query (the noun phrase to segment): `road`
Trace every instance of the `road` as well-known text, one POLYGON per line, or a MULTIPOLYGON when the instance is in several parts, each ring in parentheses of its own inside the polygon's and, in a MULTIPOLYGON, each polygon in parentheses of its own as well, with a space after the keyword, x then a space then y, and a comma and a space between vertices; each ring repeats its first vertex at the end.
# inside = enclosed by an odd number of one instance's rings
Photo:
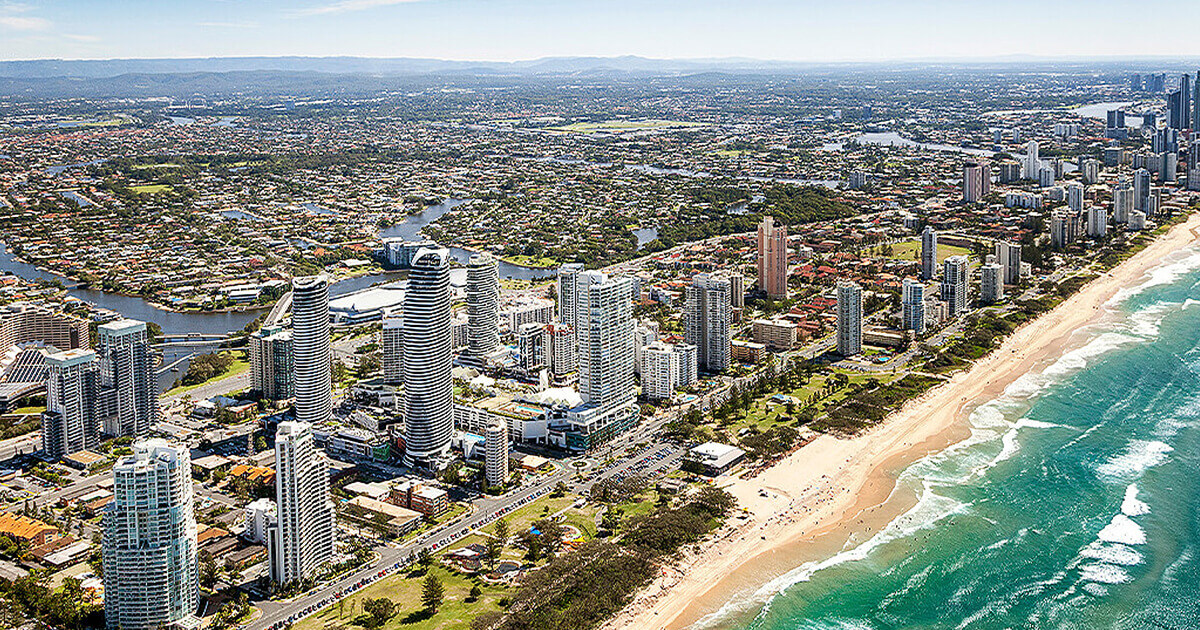
MULTIPOLYGON (((263 613, 260 618, 245 626, 251 630, 263 630, 279 622, 284 622, 315 605, 331 602, 335 593, 340 593, 361 580, 376 576, 381 571, 391 572, 397 562, 403 563, 409 557, 425 547, 434 552, 467 536, 513 509, 551 492, 557 483, 566 481, 573 472, 566 466, 554 473, 541 478, 535 482, 503 497, 478 499, 474 502, 475 510, 467 515, 430 531, 404 545, 376 547, 380 559, 367 566, 333 582, 286 602, 264 600, 255 604, 263 613)), ((319 605, 312 612, 324 607, 319 605)))
POLYGON ((663 474, 677 467, 683 456, 684 448, 673 444, 655 444, 639 447, 672 418, 672 414, 661 414, 613 440, 603 454, 604 461, 612 457, 619 458, 605 467, 600 460, 601 455, 566 460, 560 469, 501 497, 478 496, 472 502, 474 510, 458 520, 442 525, 403 545, 376 547, 380 556, 377 561, 349 575, 287 602, 263 600, 255 604, 263 613, 260 618, 247 625, 248 630, 264 630, 277 623, 285 622, 308 608, 310 614, 333 602, 334 595, 344 591, 361 580, 376 576, 382 571, 390 574, 397 563, 401 563, 421 549, 440 550, 464 538, 513 510, 551 492, 558 483, 564 482, 572 492, 585 493, 598 481, 617 476, 663 474), (578 472, 584 479, 575 479, 578 472))
POLYGON ((28 454, 41 447, 41 440, 40 431, 33 431, 33 432, 0 441, 0 461, 6 461, 21 454, 28 454))

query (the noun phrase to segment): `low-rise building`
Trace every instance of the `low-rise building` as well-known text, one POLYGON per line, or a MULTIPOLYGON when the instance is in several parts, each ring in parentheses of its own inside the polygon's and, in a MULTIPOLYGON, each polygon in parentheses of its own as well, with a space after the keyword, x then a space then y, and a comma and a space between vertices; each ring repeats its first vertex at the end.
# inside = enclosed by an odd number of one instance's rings
POLYGON ((687 470, 709 476, 716 476, 725 472, 741 461, 745 456, 746 452, 735 446, 714 442, 709 442, 692 448, 684 456, 683 467, 687 470))

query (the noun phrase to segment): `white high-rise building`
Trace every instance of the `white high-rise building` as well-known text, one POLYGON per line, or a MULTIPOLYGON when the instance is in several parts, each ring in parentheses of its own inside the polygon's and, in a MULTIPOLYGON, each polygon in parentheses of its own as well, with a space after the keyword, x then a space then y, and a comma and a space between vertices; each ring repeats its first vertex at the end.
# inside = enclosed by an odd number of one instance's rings
POLYGON ((677 388, 693 384, 697 377, 697 348, 691 344, 670 345, 660 341, 655 341, 642 350, 641 384, 643 397, 655 400, 669 400, 677 388))
POLYGON ((75 349, 47 355, 45 359, 48 367, 46 409, 42 415, 42 447, 48 457, 55 459, 87 449, 93 449, 99 444, 100 420, 97 408, 100 376, 99 362, 93 350, 75 349))
POLYGON ((1087 232, 1089 236, 1096 238, 1103 238, 1107 234, 1108 213, 1107 208, 1100 206, 1093 206, 1088 208, 1087 213, 1087 232))
POLYGON ((942 301, 946 303, 949 317, 953 317, 966 311, 967 307, 968 283, 969 269, 967 256, 959 255, 949 257, 944 261, 943 276, 941 287, 941 293, 942 301))
POLYGON ((732 356, 731 343, 731 288, 729 280, 703 273, 695 276, 691 284, 686 289, 686 302, 684 322, 684 337, 687 343, 696 346, 699 356, 699 368, 709 372, 720 372, 729 368, 732 356))
POLYGON ((519 367, 521 371, 528 375, 546 367, 545 351, 547 336, 546 325, 536 322, 532 322, 521 325, 517 332, 519 367))
POLYGON ((509 470, 509 447, 508 426, 506 422, 499 420, 488 425, 485 431, 485 472, 486 482, 489 487, 498 487, 507 482, 509 470))
POLYGON ((334 509, 329 497, 328 484, 329 479, 328 464, 324 454, 316 447, 310 423, 287 421, 278 424, 275 447, 277 520, 268 527, 268 548, 271 580, 279 585, 316 577, 321 567, 333 559, 335 537, 334 509))
POLYGON ((146 323, 138 320, 124 319, 98 326, 98 355, 100 360, 102 413, 105 433, 116 436, 144 436, 159 418, 158 389, 153 366, 146 323))
POLYGON ((929 280, 933 279, 936 272, 937 262, 938 257, 937 250, 937 234, 932 227, 927 225, 922 232, 921 241, 921 271, 920 278, 923 280, 929 280))
POLYGON ((573 335, 577 334, 580 324, 578 279, 580 274, 584 272, 584 265, 580 263, 570 263, 560 266, 557 277, 557 306, 558 322, 569 326, 569 334, 573 335))
POLYGON ((997 241, 994 248, 996 263, 1000 265, 1002 270, 1001 280, 1003 284, 1015 285, 1019 284, 1021 271, 1021 244, 1002 241, 997 241))
POLYGON ((174 447, 159 438, 134 442, 132 454, 120 458, 113 467, 113 499, 104 509, 102 520, 102 548, 106 626, 111 629, 130 630, 156 630, 160 628, 195 628, 200 624, 196 616, 199 599, 197 551, 197 530, 194 514, 189 450, 185 447, 174 447))
POLYGON ((264 398, 271 400, 285 400, 293 397, 295 389, 294 370, 294 353, 292 331, 277 326, 257 330, 248 340, 251 378, 251 389, 264 398))
POLYGON ((839 283, 837 287, 837 321, 836 326, 837 348, 838 354, 844 357, 853 356, 862 353, 862 341, 863 307, 861 287, 853 283, 839 283))
POLYGON ((1024 179, 1038 180, 1041 168, 1041 162, 1039 158, 1039 146, 1037 140, 1030 140, 1026 145, 1026 153, 1023 164, 1024 170, 1024 179))
POLYGON ((467 273, 468 345, 469 354, 474 360, 481 363, 499 348, 500 343, 499 326, 499 300, 500 296, 498 267, 495 259, 487 254, 475 254, 469 258, 467 273))
POLYGON ((986 304, 994 304, 999 302, 1003 299, 1004 293, 1004 283, 1002 279, 1003 271, 1001 265, 994 263, 989 263, 981 266, 981 301, 986 304))
POLYGON ((448 453, 453 435, 452 367, 453 356, 450 325, 451 319, 451 299, 449 251, 445 249, 423 249, 414 256, 410 273, 408 291, 403 302, 404 324, 404 356, 403 360, 406 440, 405 465, 429 466, 448 453))
POLYGON ((922 335, 925 330, 926 320, 924 304, 925 298, 925 284, 907 277, 903 282, 902 293, 902 328, 906 330, 912 330, 915 335, 922 335))
POLYGON ((633 333, 632 305, 630 301, 630 282, 627 278, 611 279, 601 272, 584 272, 580 277, 580 305, 585 316, 586 325, 576 333, 579 344, 579 389, 584 401, 603 407, 613 407, 630 401, 634 398, 633 333))
POLYGON ((576 371, 578 366, 578 358, 575 334, 570 325, 562 323, 551 323, 546 328, 546 339, 545 352, 547 367, 556 378, 560 378, 576 371))
POLYGON ((1119 185, 1113 192, 1113 218, 1114 222, 1121 224, 1127 223, 1133 210, 1133 190, 1129 187, 1119 185))
POLYGON ((1085 188, 1081 183, 1075 182, 1071 182, 1067 184, 1067 193, 1068 207, 1075 212, 1082 212, 1084 205, 1085 188))
POLYGON ((381 340, 382 366, 385 382, 392 384, 399 384, 403 382, 403 316, 400 310, 386 313, 382 320, 381 340))
POLYGON ((318 424, 326 422, 332 415, 332 393, 329 301, 328 293, 329 281, 325 276, 307 276, 293 278, 292 319, 293 332, 295 416, 298 421, 318 424))

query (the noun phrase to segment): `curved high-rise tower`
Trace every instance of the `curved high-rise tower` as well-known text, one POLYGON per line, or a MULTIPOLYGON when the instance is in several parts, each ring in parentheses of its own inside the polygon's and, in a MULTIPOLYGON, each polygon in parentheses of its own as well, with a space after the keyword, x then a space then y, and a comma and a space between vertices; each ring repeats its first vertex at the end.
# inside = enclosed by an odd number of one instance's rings
POLYGON ((297 421, 317 424, 325 422, 331 415, 332 408, 328 279, 322 275, 293 278, 292 319, 293 332, 295 412, 297 421))
POLYGON ((468 263, 466 288, 468 311, 468 347, 471 357, 482 363, 483 359, 494 352, 500 345, 499 326, 499 284, 498 269, 495 259, 487 254, 476 254, 471 256, 468 263))
POLYGON ((414 255, 403 305, 403 374, 405 405, 406 449, 404 460, 406 465, 425 465, 449 451, 453 430, 452 385, 451 291, 448 250, 423 248, 414 255))

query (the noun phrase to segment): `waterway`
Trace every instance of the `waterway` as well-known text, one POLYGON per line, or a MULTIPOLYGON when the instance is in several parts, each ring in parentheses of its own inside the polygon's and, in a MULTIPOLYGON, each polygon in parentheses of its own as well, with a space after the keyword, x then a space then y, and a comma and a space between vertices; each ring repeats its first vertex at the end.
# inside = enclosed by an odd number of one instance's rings
MULTIPOLYGON (((166 333, 184 333, 219 334, 239 330, 263 312, 262 308, 231 312, 176 312, 164 310, 141 298, 76 287, 78 283, 61 275, 38 269, 33 265, 16 260, 4 244, 0 242, 0 272, 8 272, 28 280, 41 279, 50 281, 57 280, 69 288, 68 293, 74 297, 101 308, 121 313, 125 317, 158 323, 166 333)), ((431 206, 380 232, 381 236, 417 239, 422 229, 452 209, 469 201, 461 199, 449 199, 442 203, 431 206)), ((338 297, 364 289, 376 284, 396 279, 396 273, 377 273, 337 281, 330 289, 330 297, 338 297)), ((498 263, 501 278, 530 279, 552 276, 555 270, 535 269, 502 262, 498 263)), ((460 248, 450 248, 453 258, 464 265, 473 252, 460 248)))

